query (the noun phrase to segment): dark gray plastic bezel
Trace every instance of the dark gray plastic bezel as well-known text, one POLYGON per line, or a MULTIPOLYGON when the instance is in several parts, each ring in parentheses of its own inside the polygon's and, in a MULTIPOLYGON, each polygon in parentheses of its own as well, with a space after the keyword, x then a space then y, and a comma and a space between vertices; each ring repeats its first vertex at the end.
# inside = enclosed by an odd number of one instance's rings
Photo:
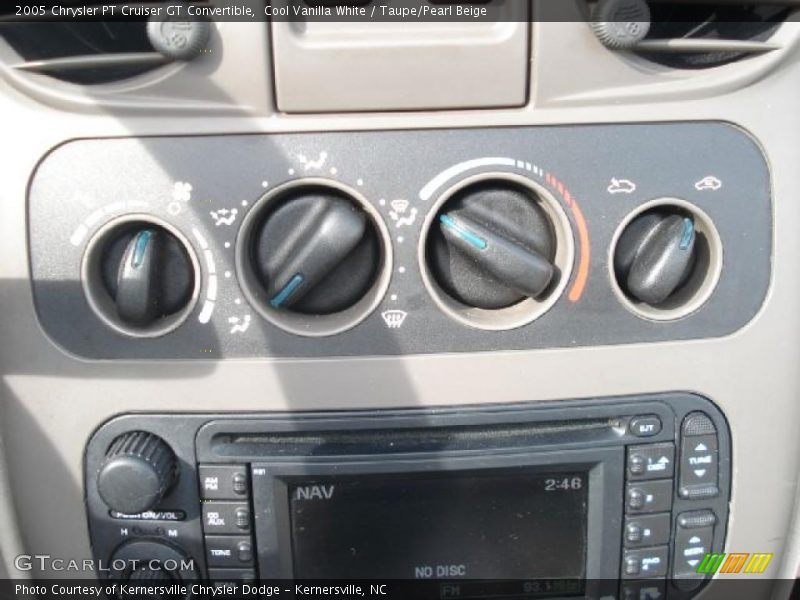
POLYGON ((165 358, 372 356, 591 346, 709 338, 729 335, 749 323, 762 307, 772 275, 772 200, 769 168, 759 147, 743 130, 723 122, 539 127, 80 140, 64 144, 45 157, 33 177, 29 194, 30 253, 35 305, 43 329, 56 344, 77 355, 92 358, 160 359, 165 358), (357 191, 381 217, 391 235, 391 279, 378 307, 358 324, 335 335, 311 339, 292 334, 260 317, 241 289, 236 277, 235 244, 242 219, 265 192, 310 177, 332 178, 357 191), (529 179, 552 195, 569 217, 576 257, 566 288, 548 311, 526 325, 502 331, 476 329, 456 320, 438 306, 426 288, 418 266, 418 251, 424 221, 446 190, 465 179, 488 172, 529 179), (89 307, 80 285, 80 261, 84 250, 83 227, 88 238, 108 220, 129 212, 146 213, 167 220, 191 242, 202 266, 202 288, 197 307, 183 325, 167 335, 148 339, 130 339, 107 327, 89 307), (640 206, 660 198, 680 198, 706 213, 718 231, 725 258, 717 285, 706 301, 692 313, 667 322, 642 318, 621 301, 609 274, 608 257, 618 225, 640 206), (177 182, 191 182, 192 198, 175 215, 171 194, 177 182), (416 211, 412 224, 401 224, 390 215, 396 198, 410 202, 405 217, 416 211), (234 206, 239 213, 233 225, 215 224, 209 213, 234 206), (637 184, 631 193, 608 193, 611 178, 625 178, 637 184), (720 190, 699 190, 694 186, 710 174, 722 181, 720 190), (402 311, 402 326, 387 326, 402 311), (249 316, 245 332, 238 326, 249 316))

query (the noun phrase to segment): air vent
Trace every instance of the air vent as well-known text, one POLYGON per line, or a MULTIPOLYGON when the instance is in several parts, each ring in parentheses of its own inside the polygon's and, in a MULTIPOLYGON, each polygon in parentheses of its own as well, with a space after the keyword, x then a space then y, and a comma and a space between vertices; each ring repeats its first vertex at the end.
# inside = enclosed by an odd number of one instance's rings
POLYGON ((630 51, 652 62, 678 69, 701 69, 719 66, 754 55, 767 53, 780 47, 770 41, 774 33, 793 12, 788 0, 772 4, 735 2, 737 0, 722 0, 716 3, 702 3, 685 0, 662 1, 656 0, 601 0, 592 7, 593 27, 599 39, 611 49, 630 51), (627 15, 649 15, 649 21, 626 22, 627 15))
POLYGON ((29 16, 22 19, 13 14, 0 14, 0 34, 19 56, 21 61, 10 66, 23 71, 42 73, 60 80, 83 85, 109 83, 128 79, 145 73, 174 60, 188 60, 200 52, 208 37, 208 23, 168 21, 150 22, 145 20, 129 21, 66 20, 52 21, 51 13, 47 7, 40 18, 29 16))

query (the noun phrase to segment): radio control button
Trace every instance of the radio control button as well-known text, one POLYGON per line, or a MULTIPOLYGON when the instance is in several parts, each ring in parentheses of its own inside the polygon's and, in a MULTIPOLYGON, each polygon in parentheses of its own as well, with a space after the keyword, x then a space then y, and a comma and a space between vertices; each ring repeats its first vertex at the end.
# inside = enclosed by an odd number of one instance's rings
POLYGON ((688 529, 691 529, 715 525, 717 520, 716 515, 710 510, 699 510, 697 511, 684 512, 680 514, 677 521, 680 527, 688 529))
POLYGON ((631 434, 637 437, 651 437, 656 435, 661 432, 662 426, 661 419, 656 415, 648 415, 646 416, 639 416, 635 417, 630 421, 629 430, 631 434))
POLYGON ((627 467, 629 480, 639 480, 672 478, 674 474, 674 462, 675 448, 673 443, 656 444, 633 446, 629 448, 628 453, 627 467))
POLYGON ((710 417, 704 413, 699 411, 688 414, 682 424, 681 432, 683 437, 696 436, 717 433, 716 428, 710 417))
POLYGON ((203 526, 205 534, 236 534, 249 533, 250 529, 250 510, 247 504, 242 502, 205 502, 202 507, 203 515, 203 526))
POLYGON ((666 582, 662 580, 643 580, 641 581, 632 581, 624 582, 621 587, 620 600, 664 600, 666 593, 666 582))
POLYGON ((667 573, 668 553, 668 546, 662 546, 643 548, 632 550, 625 550, 623 558, 623 578, 629 579, 634 578, 646 579, 651 578, 660 578, 665 577, 667 573))
POLYGON ((637 547, 661 545, 669 542, 671 527, 671 513, 661 513, 663 514, 645 515, 634 517, 628 517, 625 522, 624 535, 624 543, 625 547, 637 547))
POLYGON ((710 553, 713 540, 714 525, 715 517, 711 511, 696 511, 696 513, 683 513, 679 516, 675 544, 675 554, 673 558, 673 574, 675 578, 697 577, 697 569, 706 554, 710 553), (692 527, 686 527, 681 524, 694 525, 700 523, 709 523, 713 523, 692 527), (681 519, 688 514, 693 517, 681 519))
POLYGON ((691 499, 713 497, 719 493, 717 488, 719 467, 718 460, 718 442, 716 434, 704 434, 684 437, 681 446, 681 461, 679 485, 681 497, 691 499))
POLYGON ((241 465, 200 465, 198 469, 199 474, 201 498, 205 500, 238 500, 246 498, 249 492, 249 486, 246 466, 241 465))
POLYGON ((209 567, 218 567, 231 568, 252 566, 254 560, 252 544, 251 540, 249 536, 221 536, 213 535, 205 537, 207 561, 209 567))
POLYGON ((666 512, 671 510, 672 500, 672 480, 658 480, 654 481, 648 481, 631 483, 627 484, 626 491, 626 511, 630 514, 645 513, 666 512))

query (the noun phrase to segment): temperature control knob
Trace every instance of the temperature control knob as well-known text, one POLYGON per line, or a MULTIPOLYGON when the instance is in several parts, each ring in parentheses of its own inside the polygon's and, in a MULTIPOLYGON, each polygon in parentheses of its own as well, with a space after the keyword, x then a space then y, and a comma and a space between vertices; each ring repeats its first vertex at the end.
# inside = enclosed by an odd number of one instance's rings
POLYGON ((272 310, 314 315, 327 315, 342 311, 357 303, 366 293, 375 280, 381 258, 377 233, 364 210, 344 194, 332 188, 314 186, 296 189, 283 198, 273 210, 267 212, 251 234, 250 262, 266 301, 272 310))
POLYGON ((501 309, 515 304, 527 298, 536 298, 544 295, 558 275, 554 260, 556 249, 556 240, 551 220, 539 204, 532 191, 509 181, 493 180, 470 186, 458 193, 444 204, 428 239, 427 257, 431 273, 441 287, 451 296, 463 304, 483 309, 501 309))
POLYGON ((106 246, 100 265, 100 271, 104 285, 115 306, 117 318, 130 327, 145 328, 163 318, 179 312, 188 305, 194 286, 194 271, 185 247, 173 234, 158 226, 146 223, 140 223, 119 231, 106 246))
POLYGON ((109 448, 97 476, 97 488, 102 499, 111 509, 126 514, 137 514, 154 508, 172 486, 177 477, 177 460, 173 451, 165 441, 158 436, 144 431, 131 431, 123 434, 114 439, 109 448))
POLYGON ((617 243, 614 259, 614 267, 617 280, 621 288, 633 300, 657 307, 671 298, 688 279, 692 272, 696 259, 695 243, 697 238, 694 219, 690 214, 672 210, 668 208, 650 211, 636 217, 624 230, 617 243))

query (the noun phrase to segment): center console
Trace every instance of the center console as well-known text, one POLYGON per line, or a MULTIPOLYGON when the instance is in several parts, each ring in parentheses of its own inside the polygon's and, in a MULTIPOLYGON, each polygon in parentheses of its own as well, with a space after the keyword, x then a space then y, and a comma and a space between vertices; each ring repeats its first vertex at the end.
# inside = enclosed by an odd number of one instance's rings
POLYGON ((689 597, 706 581, 697 568, 704 555, 723 549, 730 491, 731 451, 727 424, 717 409, 702 396, 674 394, 544 404, 534 409, 520 405, 468 408, 289 415, 123 415, 103 425, 92 438, 86 452, 85 482, 92 541, 96 558, 112 565, 107 577, 120 581, 136 580, 172 561, 171 577, 186 582, 208 579, 217 583, 268 580, 390 580, 404 587, 406 597, 439 598, 453 593, 465 599, 506 594, 515 597, 575 596, 595 597, 648 590, 665 590, 669 579, 672 597, 689 597))

